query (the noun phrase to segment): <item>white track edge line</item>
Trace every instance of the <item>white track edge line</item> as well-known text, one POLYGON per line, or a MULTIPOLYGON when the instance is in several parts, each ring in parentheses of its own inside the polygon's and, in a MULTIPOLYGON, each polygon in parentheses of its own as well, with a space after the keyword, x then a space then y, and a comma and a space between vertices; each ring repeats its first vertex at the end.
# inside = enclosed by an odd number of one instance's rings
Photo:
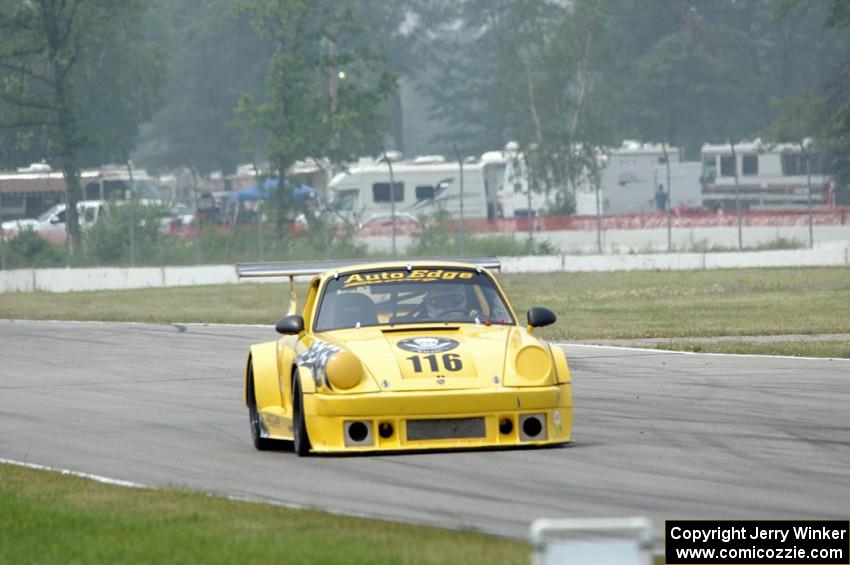
POLYGON ((32 463, 8 459, 4 458, 0 458, 0 464, 7 464, 32 469, 54 472, 64 475, 82 478, 105 484, 130 488, 151 488, 146 485, 139 483, 104 476, 95 474, 54 467, 32 463))
POLYGON ((672 350, 657 348, 645 348, 595 344, 585 344, 566 342, 551 342, 556 345, 563 346, 621 350, 625 351, 648 352, 659 354, 695 355, 702 356, 743 357, 797 360, 804 360, 850 362, 850 359, 831 357, 816 357, 777 355, 763 354, 740 354, 708 352, 699 352, 672 350))

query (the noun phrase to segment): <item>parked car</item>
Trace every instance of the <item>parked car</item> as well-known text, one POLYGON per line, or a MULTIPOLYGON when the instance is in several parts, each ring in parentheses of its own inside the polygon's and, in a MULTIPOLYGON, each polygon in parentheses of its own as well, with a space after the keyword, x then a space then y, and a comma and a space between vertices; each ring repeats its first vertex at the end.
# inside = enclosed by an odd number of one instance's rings
POLYGON ((179 203, 171 207, 167 214, 160 219, 160 232, 166 234, 180 233, 180 230, 186 228, 193 226, 195 218, 195 211, 189 206, 185 204, 179 203))
MULTIPOLYGON (((42 237, 56 243, 64 243, 66 239, 66 204, 62 203, 55 205, 36 218, 31 218, 8 221, 1 224, 5 237, 13 237, 23 230, 30 229, 42 237)), ((98 218, 106 213, 107 202, 100 200, 78 201, 77 206, 80 227, 84 229, 94 224, 98 218)))

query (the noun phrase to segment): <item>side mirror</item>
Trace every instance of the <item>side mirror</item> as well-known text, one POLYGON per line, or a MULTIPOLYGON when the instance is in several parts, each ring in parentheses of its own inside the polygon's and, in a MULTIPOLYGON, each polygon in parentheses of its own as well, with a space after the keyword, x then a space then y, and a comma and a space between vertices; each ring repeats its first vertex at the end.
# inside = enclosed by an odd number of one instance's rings
POLYGON ((53 225, 60 224, 61 222, 61 218, 57 216, 54 216, 50 218, 49 222, 53 225))
POLYGON ((296 335, 300 333, 304 330, 304 321, 301 315, 289 315, 278 321, 275 327, 276 332, 286 335, 296 335))
POLYGON ((556 322, 556 315, 549 309, 541 307, 533 307, 527 311, 527 317, 528 325, 532 327, 542 327, 550 325, 556 322))

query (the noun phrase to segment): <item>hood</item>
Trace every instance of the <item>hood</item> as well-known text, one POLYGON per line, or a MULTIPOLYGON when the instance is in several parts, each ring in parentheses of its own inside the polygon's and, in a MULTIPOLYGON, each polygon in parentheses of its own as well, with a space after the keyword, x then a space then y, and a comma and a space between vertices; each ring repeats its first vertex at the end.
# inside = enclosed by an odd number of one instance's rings
POLYGON ((383 390, 398 391, 488 388, 499 386, 503 380, 506 348, 514 326, 492 326, 461 324, 437 324, 433 326, 411 326, 399 328, 382 327, 339 330, 322 334, 321 339, 345 348, 356 354, 377 386, 383 390))
POLYGON ((38 221, 35 219, 30 218, 26 219, 23 219, 8 221, 2 223, 2 229, 6 230, 17 231, 30 227, 34 228, 38 225, 38 221))

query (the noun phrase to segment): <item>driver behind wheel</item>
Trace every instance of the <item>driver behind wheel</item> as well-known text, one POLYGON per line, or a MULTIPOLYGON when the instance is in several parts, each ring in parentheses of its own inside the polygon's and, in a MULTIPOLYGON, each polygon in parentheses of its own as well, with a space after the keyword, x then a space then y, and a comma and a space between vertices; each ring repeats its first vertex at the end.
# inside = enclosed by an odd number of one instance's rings
POLYGON ((429 318, 440 318, 451 314, 458 315, 467 315, 468 311, 466 291, 462 286, 456 285, 435 285, 435 287, 429 290, 425 300, 427 312, 429 318))

